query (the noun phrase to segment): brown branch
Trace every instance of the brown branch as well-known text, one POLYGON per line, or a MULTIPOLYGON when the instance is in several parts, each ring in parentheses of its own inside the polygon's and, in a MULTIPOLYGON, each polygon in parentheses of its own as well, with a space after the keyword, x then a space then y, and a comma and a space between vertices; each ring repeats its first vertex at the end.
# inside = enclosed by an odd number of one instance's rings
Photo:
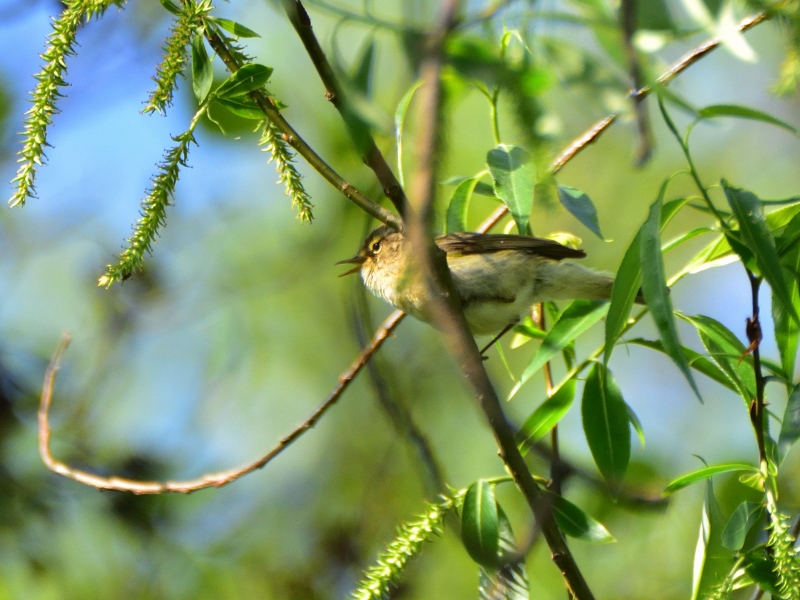
MULTIPOLYGON (((254 91, 249 94, 272 124, 276 126, 281 133, 284 140, 290 145, 324 178, 348 198, 368 214, 381 221, 396 228, 401 224, 399 217, 371 200, 354 186, 343 178, 319 156, 291 126, 282 115, 273 100, 261 91, 254 91)), ((221 59, 231 73, 235 73, 241 66, 231 53, 225 42, 212 27, 205 27, 205 36, 211 47, 221 59)))
POLYGON ((326 89, 326 97, 334 106, 340 114, 356 147, 365 163, 375 174, 385 194, 402 217, 406 202, 405 194, 399 182, 375 142, 367 127, 354 112, 344 92, 314 33, 309 15, 300 0, 282 0, 281 4, 295 30, 300 38, 326 89))
MULTIPOLYGON (((552 174, 556 174, 583 149, 595 141, 610 127, 617 118, 617 114, 611 114, 599 120, 577 138, 551 163, 550 168, 552 174)), ((682 72, 719 46, 722 40, 716 38, 711 38, 696 47, 670 66, 657 80, 658 85, 666 85, 682 72)), ((764 12, 741 19, 737 28, 739 32, 745 32, 768 19, 768 15, 764 12)), ((645 86, 630 92, 629 97, 635 101, 640 102, 653 91, 651 86, 645 86)), ((501 206, 490 217, 494 223, 498 222, 507 211, 507 207, 501 206)), ((480 230, 484 233, 491 227, 480 230)))
MULTIPOLYGON (((657 79, 658 85, 665 85, 690 66, 721 45, 723 41, 719 38, 712 38, 702 43, 687 53, 678 60, 657 79)), ((766 12, 762 12, 746 17, 740 21, 737 28, 738 32, 745 32, 768 19, 769 17, 766 12)), ((637 99, 648 95, 652 90, 651 86, 646 86, 639 89, 631 91, 629 95, 632 99, 637 99)))
POLYGON ((753 274, 749 269, 745 267, 751 288, 751 294, 752 316, 747 319, 746 334, 752 350, 754 378, 756 387, 755 391, 756 395, 752 400, 750 406, 750 419, 755 433, 759 455, 759 459, 762 469, 766 469, 768 459, 765 436, 765 416, 766 412, 764 394, 766 382, 761 368, 760 353, 760 344, 762 340, 762 332, 760 323, 758 294, 760 289, 761 279, 753 274))
POLYGON ((372 341, 340 376, 337 384, 326 399, 311 416, 280 440, 277 445, 256 461, 235 468, 203 475, 191 480, 161 482, 139 481, 117 477, 104 477, 71 467, 53 457, 50 448, 51 430, 49 424, 49 415, 56 372, 59 368, 62 355, 70 340, 70 334, 64 335, 45 373, 38 415, 39 452, 43 463, 53 472, 81 483, 98 489, 128 492, 138 495, 172 493, 189 493, 212 487, 221 487, 265 466, 316 424, 319 420, 338 400, 353 379, 402 320, 405 314, 400 311, 394 311, 375 333, 372 341))
MULTIPOLYGON (((634 89, 640 89, 643 83, 639 58, 633 42, 633 38, 636 28, 636 0, 622 0, 620 8, 620 20, 626 56, 634 89)), ((653 147, 650 123, 647 111, 642 101, 643 97, 632 98, 636 115, 636 120, 639 137, 639 146, 636 153, 635 164, 640 167, 647 163, 651 156, 653 147)))
POLYGON ((428 231, 428 224, 435 193, 437 163, 440 156, 441 102, 442 98, 441 75, 443 46, 454 23, 459 3, 455 0, 446 3, 439 25, 431 37, 421 70, 423 85, 419 108, 418 166, 412 188, 412 197, 420 201, 416 211, 407 211, 406 230, 411 241, 415 259, 429 282, 431 310, 434 322, 443 332, 448 348, 473 388, 481 408, 493 432, 502 459, 528 503, 551 550, 552 559, 560 570, 570 593, 579 600, 593 599, 593 595, 577 565, 554 518, 551 506, 533 478, 516 444, 513 430, 503 411, 499 398, 490 381, 475 341, 468 329, 465 317, 442 252, 437 253, 428 231))

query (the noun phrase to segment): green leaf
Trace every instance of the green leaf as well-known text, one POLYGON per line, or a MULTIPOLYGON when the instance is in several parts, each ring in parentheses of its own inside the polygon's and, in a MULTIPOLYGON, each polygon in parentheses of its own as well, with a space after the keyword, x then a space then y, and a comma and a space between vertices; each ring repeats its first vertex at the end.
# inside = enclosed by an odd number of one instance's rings
POLYGON ((559 318, 553 325, 528 366, 523 373, 520 379, 509 394, 509 399, 513 398, 522 386, 547 363, 580 335, 604 316, 608 307, 608 302, 601 300, 574 300, 564 311, 559 318))
POLYGON ((266 118, 264 113, 255 101, 248 96, 242 96, 234 98, 215 98, 214 102, 223 107, 232 113, 240 117, 251 120, 263 121, 266 118))
POLYGON ((204 102, 210 90, 213 80, 213 71, 212 62, 206 50, 204 37, 201 31, 196 31, 192 39, 192 85, 195 96, 200 104, 204 102))
MULTIPOLYGON (((634 238, 628 248, 618 269, 612 289, 611 303, 606 321, 604 357, 604 363, 607 365, 615 345, 621 334, 629 317, 633 305, 641 289, 642 281, 641 256, 641 230, 634 238)), ((660 219, 660 226, 662 230, 688 201, 690 198, 679 198, 662 204, 660 219)), ((663 197, 666 187, 666 181, 659 194, 663 197)))
POLYGON ((401 99, 395 111, 394 119, 395 129, 395 136, 397 151, 397 158, 398 178, 402 188, 404 187, 403 150, 403 132, 405 117, 411 102, 415 93, 422 86, 422 80, 417 80, 414 84, 410 86, 401 99))
POLYGON ((733 551, 740 551, 744 545, 747 534, 751 528, 758 519, 762 510, 762 505, 757 503, 747 502, 742 502, 733 513, 728 521, 722 534, 721 541, 722 545, 726 548, 733 551))
POLYGON ((227 19, 208 16, 206 18, 236 36, 242 38, 260 38, 261 36, 257 33, 243 25, 237 22, 227 19))
POLYGON ((731 472, 743 472, 757 473, 758 469, 751 465, 744 463, 727 463, 725 464, 707 466, 679 477, 672 481, 664 490, 663 495, 668 495, 673 493, 696 482, 707 479, 717 474, 731 472))
POLYGON ((800 437, 800 384, 797 384, 793 389, 788 399, 782 422, 778 443, 779 455, 782 462, 791 447, 800 437))
POLYGON ((607 366, 615 344, 625 327, 635 300, 641 288, 642 277, 640 252, 641 234, 637 233, 628 248, 618 269, 612 289, 611 300, 605 325, 605 337, 604 362, 607 366))
POLYGON ((546 497, 552 504, 553 515, 560 530, 567 536, 587 542, 598 544, 613 543, 617 541, 602 524, 587 514, 577 506, 559 495, 548 492, 546 497))
POLYGON ((709 598, 712 592, 728 574, 733 564, 733 553, 722 545, 722 535, 725 525, 725 520, 714 495, 711 481, 708 481, 701 520, 700 531, 694 558, 692 600, 699 600, 709 598))
MULTIPOLYGON (((739 392, 739 390, 725 373, 713 362, 702 355, 683 345, 683 351, 687 358, 691 367, 734 392, 739 392)), ((641 338, 636 338, 627 341, 627 343, 640 345, 666 354, 661 340, 648 340, 641 338)))
POLYGON ((611 373, 602 363, 595 363, 589 373, 585 384, 581 406, 583 427, 590 450, 600 472, 613 488, 616 488, 625 475, 630 457, 631 444, 630 437, 630 425, 627 406, 611 373))
POLYGON ((628 418, 630 423, 637 435, 639 439, 641 445, 644 449, 646 442, 643 427, 640 420, 634 410, 626 402, 626 407, 628 414, 628 418))
POLYGON ((217 98, 221 98, 228 99, 240 97, 263 87, 269 79, 273 71, 272 68, 260 64, 252 63, 242 67, 227 79, 216 89, 215 94, 217 98))
POLYGON ((516 437, 517 443, 521 448, 523 454, 527 452, 528 443, 538 441, 548 433, 562 418, 568 411, 573 402, 576 389, 576 381, 573 377, 555 390, 552 396, 543 402, 528 418, 517 433, 516 437))
POLYGON ((464 545, 470 555, 478 564, 489 567, 495 567, 498 561, 499 531, 498 509, 492 486, 484 480, 479 480, 469 487, 464 498, 461 521, 462 529, 461 533, 464 545))
POLYGON ((373 78, 375 59, 375 41, 373 36, 370 36, 364 44, 359 57, 354 65, 353 71, 351 77, 351 81, 356 90, 365 96, 369 96, 371 92, 373 78))
POLYGON ((175 15, 180 15, 182 11, 180 7, 179 7, 170 0, 159 0, 163 7, 169 12, 175 15))
POLYGON ((690 370, 688 362, 682 348, 674 320, 673 309, 668 287, 666 286, 663 259, 661 251, 660 230, 662 200, 666 187, 662 186, 659 196, 652 205, 647 219, 640 230, 641 240, 640 251, 642 270, 642 288, 647 304, 660 335, 665 350, 679 368, 695 393, 698 399, 703 402, 690 370))
POLYGON ((534 171, 530 163, 530 156, 525 150, 519 147, 502 144, 489 151, 487 157, 487 164, 494 181, 495 193, 508 207, 510 212, 516 223, 520 234, 525 235, 528 231, 529 218, 532 206, 536 179, 534 171))
POLYGON ((753 108, 739 105, 733 105, 722 104, 718 105, 713 105, 702 108, 697 113, 704 119, 719 117, 734 117, 755 120, 778 126, 795 134, 799 133, 797 129, 788 123, 764 112, 753 108))
MULTIPOLYGON (((479 195, 492 198, 492 199, 499 200, 495 194, 494 187, 491 185, 482 181, 478 181, 476 185, 473 193, 479 195)), ((472 179, 477 179, 487 173, 487 171, 483 171, 473 178, 470 178, 462 176, 454 176, 440 182, 443 185, 459 185, 465 181, 472 179)))
POLYGON ((502 508, 498 503, 499 531, 498 563, 496 568, 481 567, 479 575, 479 600, 530 600, 529 588, 524 556, 521 559, 510 523, 502 508))
POLYGON ((747 575, 761 589, 772 595, 775 599, 782 597, 779 589, 778 574, 776 566, 772 557, 768 555, 764 546, 761 546, 747 553, 744 567, 747 575))
MULTIPOLYGON (((773 293, 772 297, 771 306, 776 344, 778 348, 783 372, 790 378, 794 373, 800 333, 800 328, 773 293)), ((800 249, 795 248, 781 259, 783 264, 790 271, 800 274, 800 249)), ((796 275, 789 278, 788 289, 792 303, 796 311, 800 305, 800 289, 796 275)))
POLYGON ((800 320, 793 306, 791 296, 785 282, 782 269, 774 240, 766 224, 762 205, 756 195, 746 190, 731 187, 726 180, 721 180, 725 194, 739 225, 743 241, 754 255, 762 276, 766 279, 776 297, 790 316, 799 324, 800 320))
POLYGON ((446 233, 462 232, 467 230, 467 216, 469 203, 478 181, 477 177, 461 182, 455 190, 448 205, 446 219, 446 233))
POLYGON ((728 377, 748 406, 755 395, 755 376, 753 370, 752 356, 747 354, 744 344, 728 329, 722 324, 710 317, 699 315, 690 317, 681 314, 680 317, 695 327, 704 346, 712 359, 728 377))
POLYGON ((585 226, 600 239, 606 241, 600 230, 597 212, 596 209, 588 195, 581 191, 570 187, 559 185, 557 187, 559 200, 563 206, 585 226))

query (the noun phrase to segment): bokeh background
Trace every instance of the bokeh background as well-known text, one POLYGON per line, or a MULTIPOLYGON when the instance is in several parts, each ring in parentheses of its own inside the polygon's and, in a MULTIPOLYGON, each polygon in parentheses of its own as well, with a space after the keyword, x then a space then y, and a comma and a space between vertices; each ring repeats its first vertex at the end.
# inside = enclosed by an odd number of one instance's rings
MULTIPOLYGON (((460 374, 432 329, 408 319, 380 352, 378 382, 363 373, 317 426, 269 466, 227 487, 186 496, 141 497, 96 491, 47 472, 36 453, 36 409, 44 369, 64 330, 74 335, 56 386, 52 416, 55 456, 94 472, 150 479, 182 479, 244 463, 266 452, 324 399, 359 349, 356 323, 378 322, 390 309, 362 293, 355 278, 339 278, 335 261, 352 256, 372 224, 303 162, 297 163, 316 207, 313 226, 299 223, 246 123, 226 121, 228 137, 211 126, 199 130, 164 230, 143 274, 109 290, 96 287, 97 278, 120 250, 161 153, 190 120, 195 102, 185 80, 167 117, 140 115, 170 22, 158 1, 115 9, 80 30, 78 54, 69 61, 68 88, 50 134, 49 163, 38 174, 38 196, 21 209, 0 208, 0 598, 335 598, 344 597, 401 523, 434 499, 417 453, 380 402, 377 388, 407 410, 435 453, 448 483, 460 489, 478 478, 504 474, 492 438, 460 374)), ((695 453, 711 463, 755 459, 755 445, 742 401, 698 376, 705 403, 700 405, 671 361, 638 347, 617 350, 610 366, 646 431, 646 448, 635 441, 630 487, 654 498, 671 478, 699 466, 695 453)), ((599 598, 683 598, 690 595, 692 560, 700 519, 703 486, 687 489, 659 510, 616 503, 595 486, 571 478, 566 495, 605 524, 619 542, 603 547, 570 543, 599 598)), ((565 168, 558 181, 589 193, 598 208, 605 244, 556 206, 536 205, 532 225, 537 235, 566 230, 582 237, 593 267, 614 271, 665 177, 684 166, 678 150, 649 101, 655 132, 655 157, 645 168, 634 168, 635 129, 625 118, 565 168)), ((244 23, 263 37, 247 43, 259 62, 276 67, 269 89, 287 105, 286 118, 342 174, 375 198, 380 190, 355 153, 300 43, 277 5, 254 0, 220 5, 215 13, 244 23)), ((747 121, 717 121, 694 130, 692 147, 698 168, 708 184, 725 177, 767 199, 800 194, 799 140, 783 130, 747 121)), ((725 50, 717 51, 679 77, 673 88, 696 106, 724 103, 750 104, 800 126, 798 99, 771 96, 783 49, 780 29, 768 23, 747 34, 758 60, 746 63, 725 50)), ((0 22, 0 182, 13 178, 22 117, 52 16, 62 7, 52 0, 1 0, 0 22)), ((397 35, 311 3, 311 15, 322 44, 341 65, 350 66, 374 35, 377 50, 373 107, 379 143, 394 162, 390 117, 415 75, 397 35)), ((450 526, 411 567, 397 598, 468 598, 476 596, 477 571, 450 526)), ((672 291, 675 307, 688 314, 709 314, 743 337, 750 290, 741 266, 735 264, 686 278, 672 291)), ((477 173, 494 144, 485 98, 465 87, 452 100, 443 177, 477 173)), ((624 95, 570 84, 556 72, 542 99, 547 130, 558 149, 607 112, 624 106, 624 95)), ((529 554, 529 575, 534 597, 562 597, 559 575, 541 543, 529 554)), ((576 405, 561 425, 566 458, 593 472, 576 405)), ((419 2, 374 4, 373 10, 388 21, 424 24, 436 8, 419 2)), ((536 32, 582 45, 604 58, 593 37, 578 27, 543 21, 536 32)), ((543 399, 543 382, 533 379, 507 408, 520 423, 543 399)), ((501 488, 499 496, 520 537, 531 528, 527 510, 514 490, 501 488)), ((797 456, 790 455, 782 499, 790 513, 800 506, 797 456)), ((743 493, 735 478, 714 480, 724 511, 743 493)), ((496 350, 487 365, 502 395, 513 384, 496 350)), ((517 376, 533 352, 533 344, 511 351, 505 343, 504 354, 517 376)), ((665 65, 705 36, 702 32, 666 48, 657 58, 665 65)), ((530 6, 518 2, 495 25, 519 26, 530 6)), ((518 125, 506 110, 502 120, 504 140, 524 144, 518 125)), ((603 327, 596 327, 577 346, 583 356, 601 342, 603 327)), ((666 261, 673 271, 699 247, 689 245, 666 261)), ((771 385, 771 409, 780 415, 786 397, 771 385)), ((474 223, 494 207, 489 200, 475 199, 474 223)), ((674 231, 706 222, 702 214, 688 214, 674 231)), ((693 192, 686 177, 670 188, 670 196, 693 192)), ((573 10, 569 2, 538 2, 542 10, 573 10)), ((689 330, 681 330, 686 345, 702 350, 689 330)), ((687 18, 681 2, 670 3, 676 19, 687 18)), ((635 335, 655 336, 646 319, 635 335)), ((765 353, 777 355, 767 336, 765 353)), ((689 120, 673 109, 681 126, 689 120)))

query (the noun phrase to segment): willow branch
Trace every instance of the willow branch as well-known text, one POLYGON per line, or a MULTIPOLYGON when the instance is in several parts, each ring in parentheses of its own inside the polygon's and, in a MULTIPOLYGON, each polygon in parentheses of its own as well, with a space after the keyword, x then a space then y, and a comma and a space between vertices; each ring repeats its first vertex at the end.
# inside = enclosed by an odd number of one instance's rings
POLYGON ((441 76, 443 46, 454 23, 458 5, 457 0, 450 0, 446 5, 439 26, 431 37, 421 71, 421 78, 424 83, 421 89, 418 148, 418 166, 412 188, 412 197, 420 201, 416 211, 407 211, 406 231, 411 241, 415 257, 429 281, 433 321, 443 332, 448 348, 473 388, 481 408, 492 430, 503 461, 526 499, 551 550, 552 559, 560 570, 570 593, 579 600, 593 599, 593 595, 577 565, 555 521, 551 506, 533 478, 516 444, 513 428, 506 417, 483 364, 476 342, 470 333, 444 257, 432 242, 427 228, 435 193, 437 162, 440 156, 441 104, 442 95, 441 76))
MULTIPOLYGON (((249 94, 271 123, 276 126, 281 133, 284 140, 296 150, 317 172, 350 200, 371 216, 398 229, 401 223, 398 216, 374 202, 343 178, 318 155, 289 124, 280 112, 272 99, 261 91, 254 91, 249 94)), ((205 36, 211 47, 221 59, 231 73, 235 73, 241 66, 230 52, 223 39, 210 27, 205 27, 205 36)))
POLYGON ((338 400, 354 378, 380 347, 383 342, 403 319, 404 313, 395 310, 376 332, 370 345, 364 348, 348 368, 339 377, 337 384, 325 400, 309 417, 283 438, 268 452, 256 460, 238 467, 204 475, 190 480, 160 482, 134 480, 112 476, 105 477, 72 467, 54 458, 50 448, 51 429, 49 423, 49 415, 55 378, 63 353, 71 340, 69 334, 64 335, 45 373, 38 415, 39 452, 43 462, 52 472, 97 489, 127 492, 139 495, 149 495, 169 493, 179 493, 186 494, 204 489, 221 487, 265 466, 315 425, 319 420, 338 400))
POLYGON ((366 125, 362 123, 351 107, 344 90, 340 84, 314 33, 308 13, 300 0, 282 0, 281 4, 291 23, 301 40, 326 90, 326 97, 342 116, 351 138, 360 152, 365 163, 375 174, 384 192, 402 217, 406 201, 405 194, 399 182, 375 142, 366 125))

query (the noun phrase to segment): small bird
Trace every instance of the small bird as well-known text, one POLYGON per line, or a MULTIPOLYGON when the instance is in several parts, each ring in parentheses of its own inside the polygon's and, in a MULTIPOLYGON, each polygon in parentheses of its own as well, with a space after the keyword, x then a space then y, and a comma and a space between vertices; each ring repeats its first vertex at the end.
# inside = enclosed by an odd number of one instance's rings
MULTIPOLYGON (((470 330, 476 335, 496 334, 513 326, 537 303, 547 301, 581 299, 609 299, 614 278, 611 274, 590 269, 563 259, 577 259, 586 257, 585 252, 562 245, 552 240, 516 235, 485 234, 462 232, 440 236, 435 241, 438 247, 446 253, 447 263, 470 330)), ((414 268, 411 245, 403 233, 383 225, 372 232, 354 257, 336 263, 357 265, 340 276, 359 272, 366 286, 376 295, 398 308, 424 322, 431 322, 429 290, 421 274, 414 268)))

